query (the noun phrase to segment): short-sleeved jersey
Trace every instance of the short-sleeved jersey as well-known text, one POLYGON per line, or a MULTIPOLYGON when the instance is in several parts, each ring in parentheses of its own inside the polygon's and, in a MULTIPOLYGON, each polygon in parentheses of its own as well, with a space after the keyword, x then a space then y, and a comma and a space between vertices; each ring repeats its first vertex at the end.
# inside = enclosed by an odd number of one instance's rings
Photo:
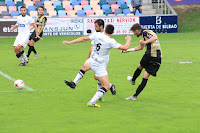
POLYGON ((38 30, 39 33, 40 31, 43 25, 44 26, 45 26, 47 21, 47 17, 43 15, 44 16, 39 17, 38 15, 35 19, 35 22, 37 26, 38 30))
POLYGON ((22 15, 21 15, 17 17, 17 21, 16 25, 18 25, 18 34, 28 34, 29 36, 30 30, 30 25, 35 22, 33 20, 30 16, 27 15, 23 17, 22 15))
POLYGON ((99 32, 97 32, 93 33, 93 34, 89 36, 90 40, 94 41, 93 42, 93 50, 91 54, 91 58, 95 58, 96 59, 100 62, 104 60, 109 59, 110 52, 112 48, 118 49, 121 44, 118 43, 114 40, 116 39, 113 39, 103 33, 99 32))
MULTIPOLYGON (((152 57, 157 57, 161 58, 162 57, 160 44, 158 38, 157 40, 151 43, 146 44, 145 47, 146 45, 146 50, 145 54, 150 55, 152 57)), ((144 41, 148 40, 149 39, 154 36, 157 37, 157 35, 151 30, 142 30, 142 36, 144 41)))

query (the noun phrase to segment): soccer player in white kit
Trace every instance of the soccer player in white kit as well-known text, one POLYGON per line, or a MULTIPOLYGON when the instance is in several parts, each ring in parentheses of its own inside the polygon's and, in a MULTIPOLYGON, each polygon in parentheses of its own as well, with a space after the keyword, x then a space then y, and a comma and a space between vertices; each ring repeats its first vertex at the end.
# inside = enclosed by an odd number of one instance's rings
POLYGON ((85 65, 87 69, 86 71, 90 70, 90 69, 94 71, 96 75, 102 86, 103 87, 99 89, 93 97, 87 104, 88 107, 100 107, 97 103, 96 105, 96 101, 104 95, 110 88, 109 80, 108 75, 106 68, 109 61, 109 55, 112 48, 123 50, 127 50, 128 49, 130 45, 131 37, 129 36, 126 37, 126 44, 124 45, 122 45, 116 42, 115 39, 110 38, 114 31, 114 26, 110 24, 108 24, 104 33, 98 32, 96 32, 89 36, 85 37, 81 37, 72 41, 64 41, 61 43, 66 44, 70 44, 87 41, 90 40, 94 40, 93 50, 89 59, 86 63, 85 65))
MULTIPOLYGON (((20 9, 20 13, 23 14, 17 17, 17 23, 13 26, 15 27, 10 28, 10 31, 12 31, 17 28, 18 28, 18 34, 15 41, 13 47, 14 45, 14 50, 16 54, 17 58, 22 62, 18 65, 21 66, 25 66, 28 62, 27 57, 23 49, 21 48, 25 48, 27 45, 29 39, 30 29, 30 25, 33 24, 33 26, 35 29, 37 31, 37 26, 36 25, 33 20, 30 16, 26 15, 26 7, 24 6, 23 5, 20 9)), ((36 31, 36 38, 43 39, 38 36, 38 31, 37 33, 36 31)))
MULTIPOLYGON (((84 65, 83 65, 73 81, 70 81, 64 80, 65 84, 69 86, 70 88, 75 89, 76 86, 79 82, 84 76, 87 69, 87 68, 86 66, 85 68, 85 63, 84 64, 84 65)), ((96 32, 104 32, 104 21, 101 19, 97 19, 96 21, 95 19, 94 25, 95 23, 95 28, 96 32)), ((115 85, 110 83, 110 90, 113 95, 115 95, 116 94, 115 85)), ((85 61, 86 63, 89 58, 90 58, 92 52, 93 46, 94 41, 91 42, 92 45, 90 49, 90 50, 87 60, 85 61)), ((102 87, 99 81, 98 81, 96 76, 94 75, 95 80, 97 80, 97 89, 101 88, 102 87)), ((103 99, 101 98, 98 100, 103 101, 103 99)))

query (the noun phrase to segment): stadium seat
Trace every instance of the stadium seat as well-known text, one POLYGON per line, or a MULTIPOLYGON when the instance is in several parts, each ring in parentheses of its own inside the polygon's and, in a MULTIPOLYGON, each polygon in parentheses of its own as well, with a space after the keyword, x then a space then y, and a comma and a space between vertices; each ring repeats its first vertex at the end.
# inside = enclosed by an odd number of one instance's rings
POLYGON ((73 10, 73 7, 70 5, 66 5, 65 8, 66 13, 68 10, 73 10))
POLYGON ((87 17, 88 16, 94 15, 94 11, 92 10, 87 10, 86 13, 87 17))
POLYGON ((64 10, 62 5, 58 5, 60 6, 56 6, 56 12, 58 13, 59 10, 64 10))
POLYGON ((75 4, 74 9, 77 13, 78 10, 82 10, 83 9, 81 5, 76 5, 75 4))
POLYGON ((7 11, 7 6, 0 6, 0 15, 2 11, 7 11))
POLYGON ((115 14, 108 14, 108 16, 115 16, 115 14))
POLYGON ((17 1, 16 4, 17 8, 19 6, 23 6, 24 4, 24 2, 22 1, 17 1))
POLYGON ((3 18, 11 18, 11 16, 3 16, 3 18))
POLYGON ((102 5, 102 9, 104 13, 106 11, 104 10, 110 9, 110 6, 106 4, 107 5, 102 5))
POLYGON ((116 9, 115 11, 114 9, 114 14, 117 15, 118 14, 122 14, 122 10, 120 9, 116 9))
POLYGON ((12 11, 17 11, 17 10, 16 6, 9 6, 9 13, 10 15, 12 11))
POLYGON ((103 14, 103 10, 95 10, 95 15, 98 16, 103 14))
POLYGON ((131 0, 127 0, 126 3, 128 7, 131 3, 131 0))
POLYGON ((115 9, 119 9, 119 8, 118 4, 112 4, 111 6, 111 10, 114 12, 115 9))
POLYGON ((107 15, 103 14, 100 14, 99 17, 105 17, 107 15))
POLYGON ((35 6, 28 6, 28 14, 30 14, 30 11, 35 11, 36 10, 35 6))
POLYGON ((91 6, 89 5, 84 5, 83 9, 85 13, 87 10, 91 10, 91 6))
POLYGON ((9 10, 9 6, 15 6, 15 3, 12 1, 8 1, 7 3, 7 7, 9 10))
POLYGON ((77 16, 80 17, 86 16, 85 15, 85 14, 84 10, 78 10, 77 12, 77 16))
POLYGON ((43 6, 43 2, 41 1, 35 1, 35 7, 38 9, 39 6, 43 6))
POLYGON ((76 16, 75 13, 75 11, 73 10, 68 10, 67 12, 67 16, 71 17, 76 16))
POLYGON ((140 14, 138 10, 136 10, 135 15, 136 16, 142 16, 143 14, 141 12, 140 14))
POLYGON ((117 16, 126 16, 123 14, 117 14, 117 16))
POLYGON ((48 14, 49 12, 50 11, 54 11, 54 6, 49 6, 46 8, 47 12, 48 14))
POLYGON ((95 6, 93 5, 98 5, 98 1, 94 0, 91 0, 90 3, 91 7, 95 6))
POLYGON ((90 7, 94 10, 100 10, 100 8, 101 10, 100 5, 94 5, 90 7))
POLYGON ((10 1, 14 2, 12 1, 14 0, 5 0, 5 4, 6 4, 10 1))
POLYGON ((53 3, 55 9, 56 7, 57 6, 61 6, 61 1, 54 1, 53 3))
POLYGON ((46 10, 42 13, 47 16, 48 14, 46 10))
POLYGON ((81 5, 82 7, 86 5, 88 5, 88 1, 81 1, 81 5))
POLYGON ((62 15, 66 15, 66 11, 64 10, 59 10, 58 12, 58 16, 61 17, 62 15))
POLYGON ((50 1, 44 1, 44 4, 45 8, 50 7, 48 6, 52 6, 52 2, 50 1))
POLYGON ((64 9, 65 8, 67 4, 69 6, 70 5, 70 1, 63 1, 62 4, 64 9))
POLYGON ((1 16, 9 16, 10 15, 8 11, 2 11, 1 14, 1 16))
POLYGON ((50 1, 48 0, 42 0, 43 5, 45 1, 50 1))
POLYGON ((49 12, 49 17, 56 16, 57 16, 57 15, 56 11, 52 10, 50 11, 49 12))
POLYGON ((13 0, 15 3, 16 5, 18 1, 20 2, 23 0, 13 0))
POLYGON ((36 16, 37 16, 37 11, 30 11, 30 15, 31 17, 36 16))
POLYGON ((117 5, 118 3, 119 7, 123 4, 125 4, 124 0, 117 0, 117 5))
POLYGON ((131 13, 130 9, 124 9, 123 12, 126 16, 128 13, 131 13))
POLYGON ((110 9, 106 9, 105 11, 105 15, 108 16, 108 14, 113 14, 112 10, 110 9))
POLYGON ((100 0, 99 3, 100 7, 102 7, 102 5, 106 5, 107 4, 106 0, 100 0))
POLYGON ((19 16, 19 12, 17 11, 12 11, 11 14, 11 18, 13 18, 15 16, 19 16))
POLYGON ((0 1, 0 6, 6 6, 6 5, 4 1, 0 1))
POLYGON ((39 0, 33 0, 33 4, 35 4, 36 1, 41 1, 39 0))
POLYGON ((117 0, 109 0, 108 3, 109 7, 110 6, 113 4, 117 4, 117 0))
POLYGON ((123 12, 124 9, 128 9, 127 5, 126 4, 122 4, 120 7, 120 8, 123 12))
POLYGON ((133 13, 130 13, 126 14, 126 16, 134 16, 134 14, 133 13))
POLYGON ((75 5, 80 5, 79 1, 74 0, 73 2, 72 0, 72 3, 73 9, 75 5))
MULTIPOLYGON (((26 1, 24 3, 26 5, 26 9, 28 6, 33 6, 33 2, 32 1, 26 1)), ((18 6, 19 7, 19 6, 18 6)), ((19 9, 19 8, 18 9, 19 9)))

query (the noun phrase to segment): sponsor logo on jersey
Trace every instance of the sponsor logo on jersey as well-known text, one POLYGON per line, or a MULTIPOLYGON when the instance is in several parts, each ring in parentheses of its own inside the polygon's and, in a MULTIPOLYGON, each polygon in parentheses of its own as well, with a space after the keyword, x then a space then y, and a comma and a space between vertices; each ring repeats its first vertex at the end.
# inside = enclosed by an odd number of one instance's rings
POLYGON ((19 27, 25 27, 25 24, 19 24, 19 27))

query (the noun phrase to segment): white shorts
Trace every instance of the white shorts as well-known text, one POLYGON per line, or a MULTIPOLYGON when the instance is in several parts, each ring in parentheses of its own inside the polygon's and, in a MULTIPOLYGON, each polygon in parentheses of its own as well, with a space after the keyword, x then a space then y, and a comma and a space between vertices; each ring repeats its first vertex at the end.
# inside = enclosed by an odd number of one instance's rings
POLYGON ((105 61, 102 63, 100 63, 96 61, 92 58, 91 57, 88 61, 92 71, 94 71, 96 76, 99 77, 105 76, 108 75, 108 74, 106 69, 109 61, 109 59, 105 61))
POLYGON ((13 46, 17 46, 19 44, 23 46, 24 49, 27 45, 29 40, 29 33, 28 35, 24 34, 18 34, 16 38, 13 46))

